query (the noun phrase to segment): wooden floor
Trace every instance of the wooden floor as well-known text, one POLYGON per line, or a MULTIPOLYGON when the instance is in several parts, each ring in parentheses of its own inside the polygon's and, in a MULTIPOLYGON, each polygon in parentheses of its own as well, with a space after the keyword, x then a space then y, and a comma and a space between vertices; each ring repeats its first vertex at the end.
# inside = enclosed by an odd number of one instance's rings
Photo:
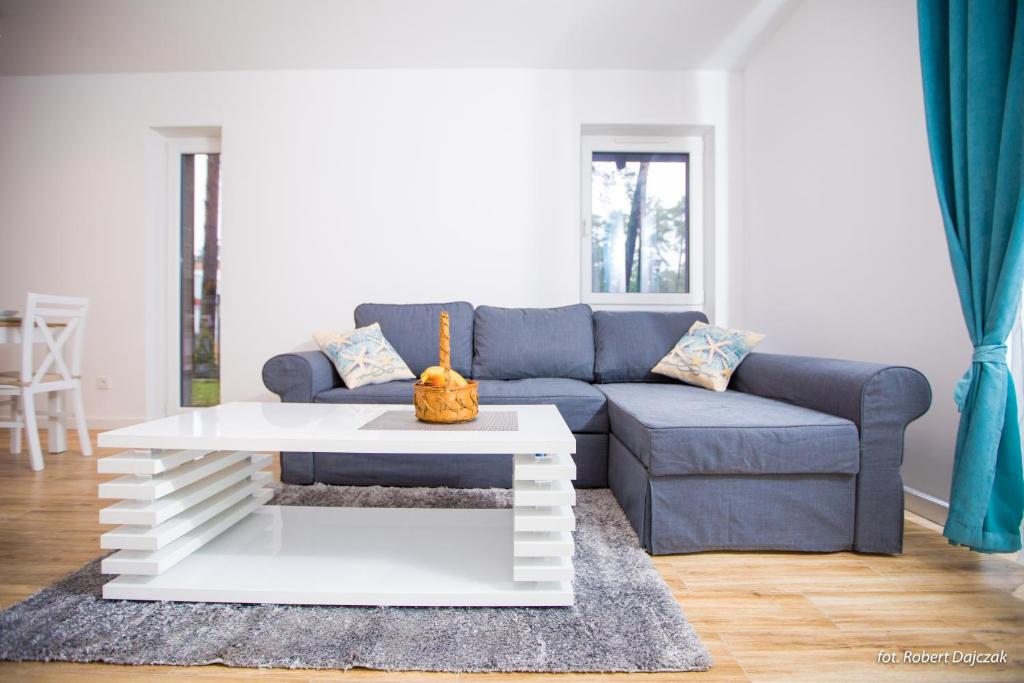
MULTIPOLYGON (((625 675, 450 674, 392 673, 367 670, 333 671, 232 669, 220 666, 188 667, 144 667, 51 663, 0 663, 0 680, 139 680, 213 679, 386 681, 609 680, 665 681, 826 680, 1024 680, 1024 601, 1011 595, 1024 581, 1024 566, 1003 557, 982 556, 952 547, 928 524, 908 518, 904 555, 895 558, 844 553, 817 555, 785 553, 710 553, 655 558, 655 563, 716 661, 710 672, 625 675), (993 651, 1006 650, 1009 663, 1001 666, 878 664, 879 651, 993 651)), ((6 607, 57 580, 100 554, 95 460, 73 452, 45 456, 46 470, 30 472, 27 455, 10 456, 3 433, 0 445, 0 603, 6 607)))

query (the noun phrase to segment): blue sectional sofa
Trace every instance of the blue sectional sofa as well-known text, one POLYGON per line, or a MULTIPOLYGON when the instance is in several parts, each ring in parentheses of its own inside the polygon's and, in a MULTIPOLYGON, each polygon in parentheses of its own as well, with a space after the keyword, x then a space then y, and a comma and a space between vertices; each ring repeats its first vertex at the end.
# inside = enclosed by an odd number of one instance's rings
MULTIPOLYGON (((439 304, 361 304, 354 313, 357 328, 376 322, 415 375, 436 362, 438 313, 447 309, 451 320, 453 369, 477 381, 482 404, 550 403, 556 405, 576 437, 577 487, 611 487, 647 551, 657 554, 723 549, 760 549, 897 553, 902 550, 903 492, 900 470, 905 426, 928 410, 932 394, 927 380, 913 368, 755 352, 743 360, 726 392, 714 392, 654 375, 650 371, 696 320, 707 321, 701 312, 592 311, 584 304, 551 309, 507 309, 458 302, 439 304)), ((282 480, 289 483, 472 487, 511 486, 511 461, 480 455, 426 455, 282 453, 282 480)), ((314 351, 275 355, 263 368, 264 384, 286 402, 410 404, 412 400, 412 380, 346 389, 326 355, 314 351)))

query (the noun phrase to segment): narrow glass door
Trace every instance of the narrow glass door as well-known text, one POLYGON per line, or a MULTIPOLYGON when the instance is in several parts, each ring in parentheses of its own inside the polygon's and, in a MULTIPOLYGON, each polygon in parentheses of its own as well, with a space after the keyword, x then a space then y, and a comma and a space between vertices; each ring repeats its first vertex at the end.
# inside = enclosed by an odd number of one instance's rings
POLYGON ((202 407, 220 403, 220 302, 219 293, 220 271, 220 153, 189 153, 181 155, 180 305, 180 407, 202 407))

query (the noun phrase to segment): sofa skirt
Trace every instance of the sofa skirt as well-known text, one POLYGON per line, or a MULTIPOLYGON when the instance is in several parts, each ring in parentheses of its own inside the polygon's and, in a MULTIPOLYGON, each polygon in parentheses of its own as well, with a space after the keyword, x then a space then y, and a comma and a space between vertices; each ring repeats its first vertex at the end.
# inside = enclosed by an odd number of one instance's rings
MULTIPOLYGON (((512 484, 512 457, 477 454, 382 454, 295 453, 281 453, 281 479, 286 484, 310 484, 316 482, 338 485, 372 485, 413 487, 417 486, 461 488, 510 488, 512 484)), ((608 486, 608 434, 574 434, 577 444, 577 453, 573 456, 577 466, 577 478, 573 484, 578 488, 599 488, 608 486)))
POLYGON ((856 474, 814 474, 700 475, 649 477, 646 468, 615 436, 610 435, 609 483, 645 549, 652 554, 687 553, 714 550, 777 550, 827 552, 851 549, 853 542, 855 514, 856 474))

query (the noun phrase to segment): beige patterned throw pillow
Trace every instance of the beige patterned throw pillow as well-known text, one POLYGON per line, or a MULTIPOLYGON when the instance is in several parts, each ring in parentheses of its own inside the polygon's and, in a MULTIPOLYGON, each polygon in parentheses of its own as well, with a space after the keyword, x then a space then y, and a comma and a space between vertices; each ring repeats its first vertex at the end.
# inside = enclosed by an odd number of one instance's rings
POLYGON ((378 322, 368 326, 342 333, 334 332, 314 332, 313 337, 325 355, 331 359, 345 384, 350 390, 364 385, 390 382, 394 380, 411 379, 415 377, 403 360, 383 335, 378 322))
POLYGON ((742 361, 766 336, 754 332, 716 327, 698 321, 693 324, 687 333, 680 339, 672 350, 653 368, 652 372, 674 378, 687 383, 718 391, 725 391, 735 369, 742 361))

